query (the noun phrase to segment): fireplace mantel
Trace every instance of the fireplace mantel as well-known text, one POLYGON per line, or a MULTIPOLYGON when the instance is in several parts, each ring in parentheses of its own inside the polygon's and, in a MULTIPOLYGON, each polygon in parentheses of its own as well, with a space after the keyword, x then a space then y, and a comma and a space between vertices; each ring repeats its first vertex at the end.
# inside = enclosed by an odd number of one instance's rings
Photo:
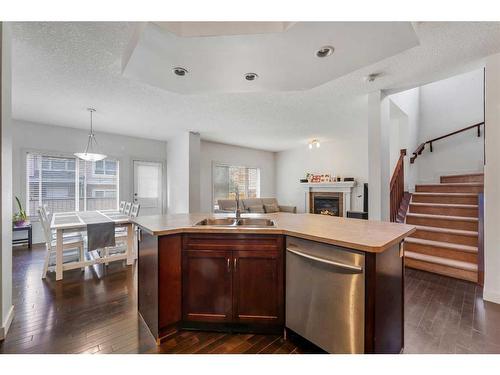
POLYGON ((347 211, 351 211, 351 198, 352 190, 356 185, 356 181, 348 181, 344 182, 317 183, 301 183, 305 190, 304 198, 304 202, 305 212, 310 212, 309 199, 309 193, 314 192, 336 192, 343 193, 343 216, 346 217, 347 215, 347 211))

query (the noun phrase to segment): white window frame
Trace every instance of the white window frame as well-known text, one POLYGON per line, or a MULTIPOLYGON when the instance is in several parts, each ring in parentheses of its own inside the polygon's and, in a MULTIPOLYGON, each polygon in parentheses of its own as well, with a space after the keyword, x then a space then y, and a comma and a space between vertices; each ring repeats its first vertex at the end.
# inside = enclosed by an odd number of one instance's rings
POLYGON ((102 176, 118 176, 119 174, 119 161, 116 159, 111 158, 111 160, 118 162, 118 167, 115 171, 115 174, 110 174, 106 173, 106 163, 104 159, 103 162, 103 169, 104 173, 102 174, 100 174, 96 173, 95 163, 92 169, 92 172, 93 176, 97 177, 102 176))
MULTIPOLYGON (((211 199, 211 212, 214 212, 215 201, 214 180, 215 167, 232 167, 237 168, 256 169, 258 172, 257 196, 257 198, 260 198, 261 192, 261 166, 240 165, 232 164, 226 162, 222 162, 212 161, 211 182, 211 192, 212 190, 211 199)), ((245 197, 248 192, 248 180, 245 185, 245 197)))
MULTIPOLYGON (((70 158, 75 160, 75 210, 80 212, 80 195, 79 186, 80 166, 79 164, 81 159, 78 158, 72 154, 62 152, 33 149, 23 149, 21 150, 23 157, 23 166, 24 172, 23 176, 24 180, 22 185, 25 189, 21 193, 24 197, 25 211, 26 209, 27 214, 31 221, 38 221, 38 216, 36 212, 29 212, 29 178, 27 168, 28 154, 36 154, 45 157, 55 157, 70 158)), ((117 188, 116 201, 116 205, 117 209, 119 206, 121 190, 120 169, 122 162, 120 158, 108 155, 109 158, 118 162, 117 167, 116 174, 111 176, 116 176, 116 184, 117 188)), ((86 203, 87 203, 86 189, 84 189, 84 208, 82 211, 87 211, 86 203)), ((42 180, 40 177, 39 182, 39 191, 42 192, 42 180)), ((37 169, 42 170, 42 162, 41 158, 37 169)), ((42 205, 42 194, 39 194, 39 205, 42 205)), ((95 176, 107 176, 99 174, 95 176)))

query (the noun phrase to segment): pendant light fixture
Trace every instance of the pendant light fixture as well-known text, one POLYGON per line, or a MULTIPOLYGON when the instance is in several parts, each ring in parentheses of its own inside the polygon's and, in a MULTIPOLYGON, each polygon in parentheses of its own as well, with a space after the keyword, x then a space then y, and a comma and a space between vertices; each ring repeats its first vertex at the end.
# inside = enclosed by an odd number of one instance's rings
POLYGON ((90 113, 90 131, 88 136, 87 144, 84 153, 74 153, 75 156, 83 160, 88 161, 99 161, 105 159, 107 156, 103 154, 97 153, 97 143, 95 135, 93 131, 93 114, 96 110, 92 108, 86 108, 90 113))

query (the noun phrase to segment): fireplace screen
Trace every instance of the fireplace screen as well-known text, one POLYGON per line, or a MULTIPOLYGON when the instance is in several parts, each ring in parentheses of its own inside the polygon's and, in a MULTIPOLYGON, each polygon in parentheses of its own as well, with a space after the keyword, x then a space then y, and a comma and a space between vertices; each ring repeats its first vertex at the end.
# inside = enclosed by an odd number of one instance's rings
POLYGON ((343 216, 342 198, 341 193, 331 193, 329 194, 313 193, 311 197, 310 204, 310 212, 315 214, 319 214, 333 216, 343 216))

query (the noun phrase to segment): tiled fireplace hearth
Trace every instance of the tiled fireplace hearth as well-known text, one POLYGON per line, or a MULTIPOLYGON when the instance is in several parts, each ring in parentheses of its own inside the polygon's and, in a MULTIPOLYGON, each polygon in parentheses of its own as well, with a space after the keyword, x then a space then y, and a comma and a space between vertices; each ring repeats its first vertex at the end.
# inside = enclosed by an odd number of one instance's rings
POLYGON ((356 186, 356 182, 347 182, 321 183, 305 183, 301 184, 305 187, 304 204, 305 212, 309 213, 322 214, 347 217, 346 212, 351 210, 351 201, 352 189, 356 186))

